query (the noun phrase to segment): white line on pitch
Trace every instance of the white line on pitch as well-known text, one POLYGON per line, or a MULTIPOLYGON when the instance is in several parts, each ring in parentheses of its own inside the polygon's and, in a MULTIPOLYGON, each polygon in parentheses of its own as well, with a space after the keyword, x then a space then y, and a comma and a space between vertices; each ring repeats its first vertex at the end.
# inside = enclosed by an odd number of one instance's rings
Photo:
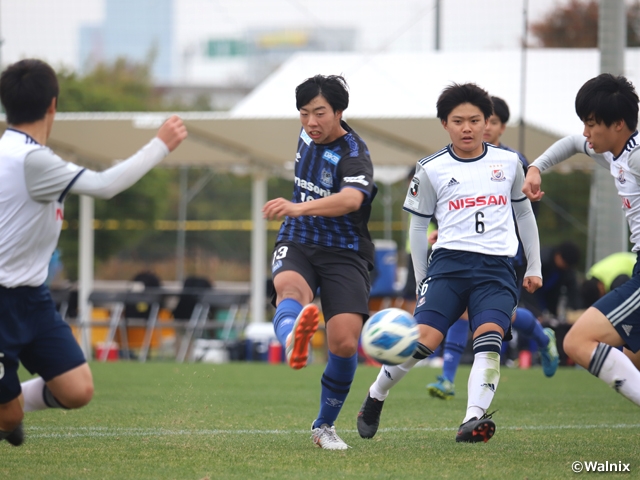
MULTIPOLYGON (((228 429, 203 429, 193 430, 183 429, 177 430, 158 428, 93 427, 49 427, 28 426, 24 427, 29 438, 62 438, 95 437, 149 436, 166 436, 189 435, 207 436, 224 435, 269 435, 308 434, 310 430, 288 430, 228 429)), ((500 430, 576 430, 599 429, 632 429, 639 428, 640 424, 620 424, 580 425, 515 426, 500 426, 500 430)), ((388 433, 399 432, 438 432, 455 431, 458 427, 431 428, 425 427, 423 428, 383 428, 378 431, 388 433)), ((355 433, 357 430, 340 429, 341 432, 355 433)))

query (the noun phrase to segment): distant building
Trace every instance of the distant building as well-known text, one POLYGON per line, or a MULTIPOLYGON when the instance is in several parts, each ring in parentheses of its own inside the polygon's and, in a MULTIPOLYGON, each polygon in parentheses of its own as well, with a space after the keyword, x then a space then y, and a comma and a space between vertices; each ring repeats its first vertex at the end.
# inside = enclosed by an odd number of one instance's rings
POLYGON ((244 36, 235 38, 225 37, 213 37, 202 41, 199 45, 185 48, 181 56, 180 74, 176 80, 183 85, 212 85, 218 87, 242 89, 252 89, 273 72, 295 53, 320 51, 333 52, 354 51, 356 43, 356 30, 347 28, 341 29, 301 29, 272 29, 247 31, 244 36))
POLYGON ((173 99, 192 103, 196 98, 202 106, 202 99, 206 100, 209 108, 216 110, 228 110, 295 53, 320 51, 329 52, 354 51, 356 43, 356 30, 349 28, 328 28, 259 29, 251 30, 236 38, 211 36, 189 46, 174 45, 175 29, 173 24, 177 3, 172 0, 105 0, 106 16, 101 25, 85 25, 80 28, 79 64, 81 72, 88 72, 101 63, 111 63, 122 57, 138 63, 152 62, 151 72, 158 89, 173 99))
POLYGON ((173 37, 173 0, 105 0, 106 14, 103 25, 83 26, 80 30, 80 65, 83 72, 91 69, 101 62, 112 62, 122 56, 137 62, 152 61, 152 75, 158 81, 167 82, 172 80, 173 70, 172 59, 173 37))

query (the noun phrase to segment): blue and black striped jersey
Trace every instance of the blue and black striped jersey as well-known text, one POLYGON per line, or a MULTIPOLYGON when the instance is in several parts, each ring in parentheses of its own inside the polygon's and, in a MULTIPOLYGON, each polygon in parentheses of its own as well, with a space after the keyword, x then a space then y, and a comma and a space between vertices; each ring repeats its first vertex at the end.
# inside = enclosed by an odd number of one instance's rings
POLYGON ((292 202, 297 203, 322 198, 339 192, 344 188, 355 188, 364 193, 365 198, 359 210, 338 217, 304 216, 296 218, 286 217, 280 229, 277 241, 287 241, 353 250, 361 255, 372 267, 374 259, 374 248, 367 225, 370 215, 372 202, 377 192, 377 188, 373 180, 373 167, 366 143, 343 121, 342 126, 348 133, 329 144, 315 144, 302 128, 300 134, 295 165, 295 176, 292 202))

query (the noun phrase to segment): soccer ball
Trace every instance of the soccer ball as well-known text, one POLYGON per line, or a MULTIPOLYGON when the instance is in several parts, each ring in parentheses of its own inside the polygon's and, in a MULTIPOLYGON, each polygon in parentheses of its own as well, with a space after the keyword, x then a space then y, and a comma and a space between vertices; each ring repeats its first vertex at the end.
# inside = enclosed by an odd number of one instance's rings
POLYGON ((363 350, 371 358, 385 365, 397 365, 403 363, 412 356, 417 346, 419 335, 418 325, 412 315, 402 309, 394 308, 389 308, 380 311, 371 316, 365 324, 361 336, 363 350))

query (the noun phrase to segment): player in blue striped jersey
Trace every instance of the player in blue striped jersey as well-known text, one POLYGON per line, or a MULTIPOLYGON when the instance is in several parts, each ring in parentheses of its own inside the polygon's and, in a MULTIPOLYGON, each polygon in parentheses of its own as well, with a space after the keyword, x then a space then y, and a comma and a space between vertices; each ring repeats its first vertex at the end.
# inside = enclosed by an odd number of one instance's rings
POLYGON ((325 319, 328 349, 328 362, 321 380, 320 412, 312 425, 312 438, 315 444, 325 449, 340 450, 349 448, 336 433, 334 425, 349 391, 357 366, 357 346, 363 323, 369 317, 368 300, 370 288, 369 274, 374 262, 374 248, 367 227, 372 202, 377 192, 373 179, 373 168, 366 145, 341 117, 348 105, 349 97, 344 77, 318 75, 306 80, 296 88, 296 104, 302 124, 295 163, 293 199, 276 198, 266 203, 262 210, 266 218, 285 217, 274 248, 272 266, 275 293, 272 302, 277 307, 273 320, 276 337, 286 349, 287 361, 292 368, 299 369, 306 365, 309 353, 309 343, 318 326, 319 310, 312 302, 318 289, 325 319))
MULTIPOLYGON (((541 172, 577 153, 584 153, 609 170, 613 177, 631 232, 632 251, 640 255, 640 147, 637 142, 638 106, 639 98, 633 86, 625 77, 602 74, 585 83, 576 95, 575 111, 584 124, 583 135, 568 136, 556 142, 531 164, 522 191, 533 201, 539 201, 544 193, 541 189, 541 172)), ((634 403, 640 406, 640 297, 640 262, 636 262, 631 279, 608 293, 584 312, 569 331, 564 340, 564 350, 570 358, 634 403), (614 347, 624 346, 623 352, 614 347)))

